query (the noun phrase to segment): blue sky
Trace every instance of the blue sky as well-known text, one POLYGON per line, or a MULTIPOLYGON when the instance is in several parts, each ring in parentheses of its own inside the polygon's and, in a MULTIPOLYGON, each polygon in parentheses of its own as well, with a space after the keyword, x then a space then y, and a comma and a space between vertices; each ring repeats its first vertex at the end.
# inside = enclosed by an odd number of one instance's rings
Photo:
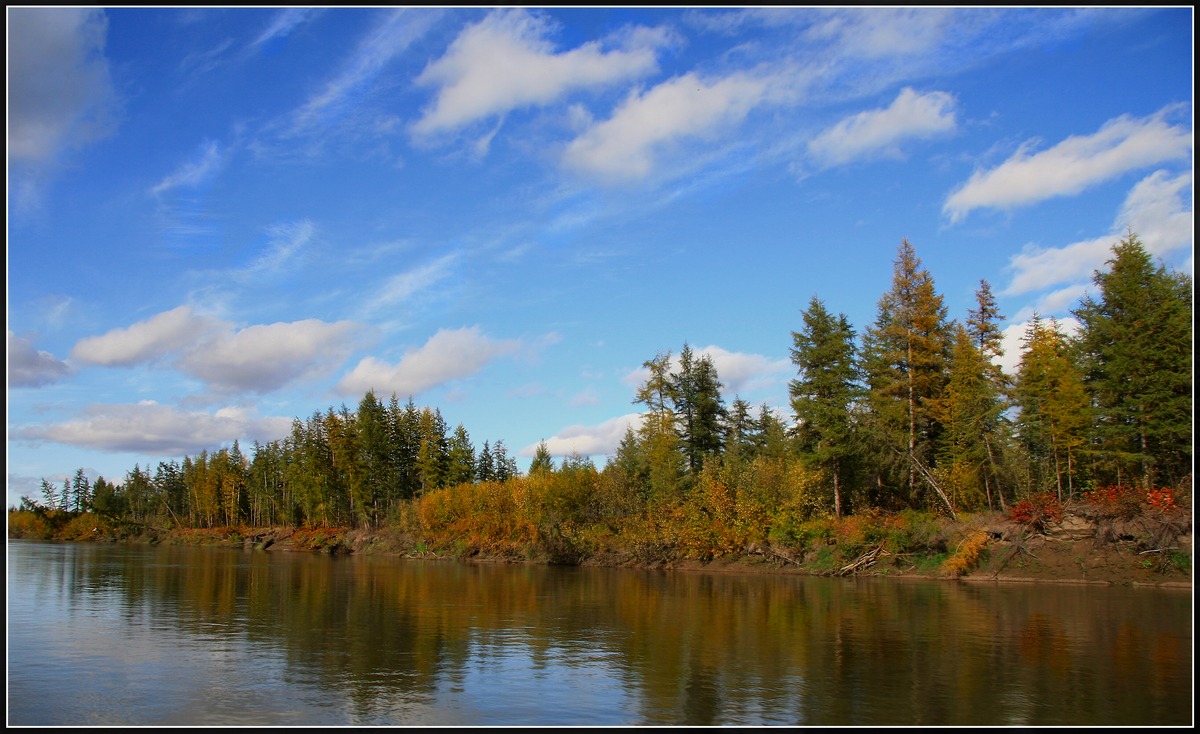
POLYGON ((1015 364, 1022 326, 1033 313, 1066 319, 1118 238, 1131 228, 1168 267, 1193 273, 1193 8, 865 9, 7 8, 8 28, 8 504, 79 469, 120 482, 128 470, 241 441, 243 448, 284 436, 294 418, 358 402, 367 389, 439 408, 451 428, 462 422, 476 446, 502 439, 523 465, 543 438, 555 455, 607 456, 639 412, 633 401, 643 362, 685 344, 713 358, 727 395, 787 411, 792 334, 814 294, 861 331, 873 320, 902 237, 911 241, 955 319, 964 318, 981 278, 992 284, 1012 337, 1006 363, 1015 364))

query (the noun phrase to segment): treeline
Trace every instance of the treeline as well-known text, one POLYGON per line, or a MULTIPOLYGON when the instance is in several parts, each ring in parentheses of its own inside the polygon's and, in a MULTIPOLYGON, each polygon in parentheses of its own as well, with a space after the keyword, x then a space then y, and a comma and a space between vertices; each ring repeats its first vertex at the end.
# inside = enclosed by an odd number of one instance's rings
POLYGON ((1113 247, 1108 269, 1094 273, 1095 292, 1073 309, 1080 328, 1072 335, 1053 319, 1033 317, 1024 336, 1019 369, 1011 376, 1000 369, 1002 319, 987 281, 980 282, 974 307, 960 320, 951 320, 931 277, 907 240, 899 245, 891 287, 879 300, 875 320, 859 336, 847 320, 813 296, 792 339, 791 358, 797 369, 789 388, 791 415, 786 420, 763 405, 756 411, 740 397, 725 404, 715 364, 685 344, 677 356, 665 351, 644 363, 649 375, 634 396, 644 415, 600 471, 586 457, 567 457, 557 465, 543 442, 523 475, 501 440, 476 449, 461 423, 451 432, 438 410, 366 394, 355 411, 331 409, 294 422, 290 436, 242 452, 239 445, 147 469, 135 467, 119 485, 100 478, 91 485, 81 469, 60 488, 42 480, 43 501, 24 500, 28 507, 88 510, 137 522, 194 526, 281 524, 372 527, 419 517, 423 530, 474 547, 524 543, 581 552, 582 538, 592 550, 622 535, 624 545, 695 547, 701 556, 770 536, 781 540, 812 518, 912 509, 948 513, 995 509, 1047 491, 1063 500, 1100 485, 1190 486, 1192 455, 1192 279, 1157 265, 1132 232, 1113 247))

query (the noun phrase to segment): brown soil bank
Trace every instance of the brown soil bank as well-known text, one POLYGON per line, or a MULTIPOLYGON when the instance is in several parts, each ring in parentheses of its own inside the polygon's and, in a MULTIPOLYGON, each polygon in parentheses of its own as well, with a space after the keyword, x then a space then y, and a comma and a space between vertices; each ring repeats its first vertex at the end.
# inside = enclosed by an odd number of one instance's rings
MULTIPOLYGON (((746 573, 794 573, 816 575, 948 578, 975 581, 1083 583, 1191 588, 1192 533, 1190 516, 1178 516, 1172 521, 1145 516, 1128 520, 1096 519, 1068 513, 1062 520, 1035 530, 1016 524, 1001 516, 971 521, 970 526, 946 527, 946 538, 964 538, 956 543, 948 543, 943 553, 931 548, 905 554, 888 550, 885 544, 859 546, 847 555, 832 545, 801 553, 787 548, 755 544, 738 553, 707 560, 668 557, 647 561, 615 549, 572 559, 578 565, 640 567, 746 573), (972 539, 980 547, 970 550, 972 539)), ((179 530, 156 540, 167 543, 217 543, 261 550, 394 555, 425 559, 450 558, 473 562, 518 562, 551 563, 556 560, 534 550, 517 553, 492 554, 476 550, 436 551, 395 529, 363 530, 274 528, 249 530, 179 530)))
POLYGON ((439 547, 434 539, 417 540, 416 534, 392 527, 375 530, 324 528, 286 528, 140 529, 136 532, 116 532, 102 525, 74 522, 74 527, 87 526, 80 534, 43 536, 21 532, 10 514, 9 537, 51 537, 68 540, 235 546, 249 550, 373 554, 483 562, 567 563, 579 565, 633 567, 744 573, 786 573, 811 575, 940 578, 981 581, 1082 583, 1192 588, 1192 526, 1190 509, 1166 514, 1146 514, 1126 519, 1098 516, 1081 509, 1035 527, 1019 524, 1002 515, 977 516, 955 522, 944 520, 934 535, 910 547, 898 548, 895 541, 829 538, 804 548, 769 543, 748 545, 742 551, 707 559, 686 558, 665 549, 652 556, 617 548, 593 549, 565 554, 542 547, 525 547, 498 552, 450 541, 439 547))

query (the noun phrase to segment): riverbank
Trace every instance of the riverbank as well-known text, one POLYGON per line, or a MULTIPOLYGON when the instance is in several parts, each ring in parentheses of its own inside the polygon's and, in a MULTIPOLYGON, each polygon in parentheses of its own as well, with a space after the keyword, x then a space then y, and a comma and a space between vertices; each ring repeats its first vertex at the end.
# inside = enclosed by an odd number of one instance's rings
POLYGON ((891 517, 834 521, 817 541, 790 544, 758 543, 713 558, 695 558, 661 547, 650 553, 613 544, 583 548, 576 544, 569 556, 555 551, 563 541, 533 543, 496 552, 457 542, 439 542, 404 524, 372 530, 337 528, 162 528, 118 526, 86 513, 53 530, 32 518, 9 515, 8 537, 38 537, 63 540, 223 546, 270 552, 311 552, 390 555, 431 560, 443 559, 469 562, 562 564, 731 573, 797 574, 850 577, 940 578, 976 582, 1065 583, 1192 588, 1192 526, 1190 510, 1123 518, 1099 516, 1082 510, 1033 526, 1015 522, 1007 515, 992 513, 956 519, 921 517, 919 539, 910 517, 906 523, 891 517))

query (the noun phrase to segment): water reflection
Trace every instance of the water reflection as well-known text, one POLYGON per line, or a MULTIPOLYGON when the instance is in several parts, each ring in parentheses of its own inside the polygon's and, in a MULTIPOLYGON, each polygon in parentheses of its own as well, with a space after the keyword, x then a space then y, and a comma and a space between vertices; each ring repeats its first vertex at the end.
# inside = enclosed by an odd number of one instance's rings
POLYGON ((9 722, 14 724, 655 725, 1088 725, 1191 724, 1191 593, 1143 589, 990 585, 488 565, 186 548, 147 548, 9 542, 9 722))

